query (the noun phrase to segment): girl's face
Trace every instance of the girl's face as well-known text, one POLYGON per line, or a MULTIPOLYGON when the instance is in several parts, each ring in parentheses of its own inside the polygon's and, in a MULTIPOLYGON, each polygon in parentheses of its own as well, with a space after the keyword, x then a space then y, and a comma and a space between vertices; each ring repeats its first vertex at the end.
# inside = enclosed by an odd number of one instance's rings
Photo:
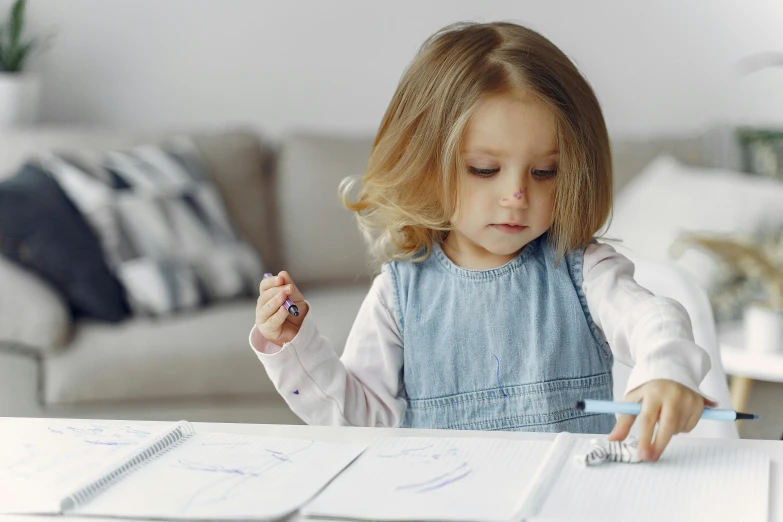
POLYGON ((543 234, 552 225, 555 179, 557 170, 558 154, 554 119, 542 104, 529 95, 514 93, 490 97, 479 104, 466 130, 461 153, 467 170, 463 173, 457 210, 451 220, 453 230, 445 241, 444 251, 457 265, 473 269, 489 269, 501 266, 515 257, 525 245, 543 234))

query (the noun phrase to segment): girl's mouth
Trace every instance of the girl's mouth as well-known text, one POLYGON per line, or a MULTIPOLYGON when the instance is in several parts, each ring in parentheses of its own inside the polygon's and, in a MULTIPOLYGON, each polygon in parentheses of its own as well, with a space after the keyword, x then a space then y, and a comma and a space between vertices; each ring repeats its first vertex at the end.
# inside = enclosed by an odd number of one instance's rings
POLYGON ((528 227, 520 225, 502 224, 493 224, 492 227, 501 232, 507 234, 514 234, 519 233, 523 231, 528 227))

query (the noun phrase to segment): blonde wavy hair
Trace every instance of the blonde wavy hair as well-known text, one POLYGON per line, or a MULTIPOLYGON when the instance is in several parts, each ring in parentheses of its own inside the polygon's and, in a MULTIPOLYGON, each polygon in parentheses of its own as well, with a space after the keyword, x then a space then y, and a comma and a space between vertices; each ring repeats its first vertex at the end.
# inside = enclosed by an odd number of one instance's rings
POLYGON ((400 260, 422 261, 429 256, 434 242, 441 242, 451 229, 449 222, 458 204, 459 181, 466 169, 460 154, 464 132, 478 103, 490 96, 519 91, 533 94, 554 115, 559 152, 558 173, 556 177, 553 220, 549 233, 560 259, 566 251, 586 245, 609 219, 612 205, 612 166, 608 134, 598 100, 589 84, 563 52, 547 39, 531 29, 509 22, 479 23, 464 22, 445 27, 427 39, 404 74, 381 122, 363 178, 347 178, 340 184, 340 196, 344 206, 357 214, 359 225, 377 261, 400 260), (350 195, 358 185, 358 197, 353 201, 350 195))

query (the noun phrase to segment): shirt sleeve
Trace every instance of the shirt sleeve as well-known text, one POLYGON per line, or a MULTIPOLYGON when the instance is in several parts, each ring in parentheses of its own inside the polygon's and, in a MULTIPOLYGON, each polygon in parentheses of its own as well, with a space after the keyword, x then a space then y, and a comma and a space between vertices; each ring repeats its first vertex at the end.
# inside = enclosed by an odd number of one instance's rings
POLYGON ((621 362, 633 367, 626 389, 626 393, 653 379, 667 379, 680 383, 710 400, 698 387, 711 367, 709 354, 694 342, 692 326, 688 313, 680 303, 667 297, 656 296, 633 280, 634 266, 632 262, 609 245, 591 242, 587 247, 584 255, 583 286, 590 314, 606 338, 616 359, 621 362))
POLYGON ((358 313, 348 337, 343 355, 339 359, 326 339, 321 337, 310 312, 305 318, 296 337, 281 347, 267 341, 255 327, 251 330, 250 343, 278 391, 294 412, 308 424, 391 427, 400 427, 406 403, 402 381, 403 347, 392 305, 391 276, 385 265, 382 273, 376 277, 358 313))

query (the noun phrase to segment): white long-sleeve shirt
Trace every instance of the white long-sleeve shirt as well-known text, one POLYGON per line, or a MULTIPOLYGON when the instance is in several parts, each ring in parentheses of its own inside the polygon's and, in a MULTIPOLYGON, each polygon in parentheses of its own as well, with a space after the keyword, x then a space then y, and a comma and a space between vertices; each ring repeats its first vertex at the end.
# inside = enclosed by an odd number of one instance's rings
MULTIPOLYGON (((275 386, 294 412, 308 424, 397 427, 401 425, 406 404, 402 380, 403 344, 394 310, 392 279, 388 268, 384 267, 381 274, 376 277, 359 311, 348 338, 342 357, 338 357, 318 331, 310 314, 306 316, 295 338, 281 347, 267 341, 255 327, 251 330, 250 343, 275 386)), ((653 379, 667 379, 677 382, 702 395, 699 385, 710 369, 709 355, 694 342, 690 319, 684 307, 672 299, 655 296, 633 280, 634 264, 607 244, 590 243, 584 253, 583 288, 590 313, 610 346, 615 359, 633 367, 626 389, 626 393, 653 379)))

